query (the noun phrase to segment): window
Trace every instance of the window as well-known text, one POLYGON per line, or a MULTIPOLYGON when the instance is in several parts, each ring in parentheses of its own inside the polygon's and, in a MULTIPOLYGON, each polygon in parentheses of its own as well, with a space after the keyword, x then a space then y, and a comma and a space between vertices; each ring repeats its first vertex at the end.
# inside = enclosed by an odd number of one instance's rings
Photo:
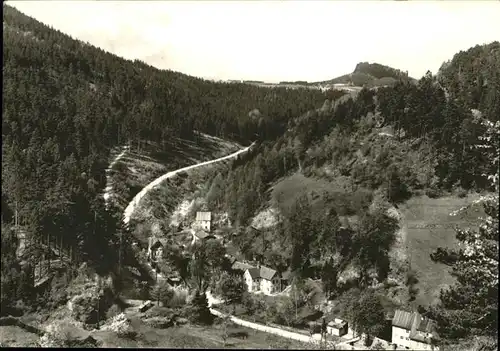
POLYGON ((408 336, 407 338, 406 336, 406 340, 409 340, 408 336))
POLYGON ((400 336, 401 339, 403 339, 403 336, 400 336))

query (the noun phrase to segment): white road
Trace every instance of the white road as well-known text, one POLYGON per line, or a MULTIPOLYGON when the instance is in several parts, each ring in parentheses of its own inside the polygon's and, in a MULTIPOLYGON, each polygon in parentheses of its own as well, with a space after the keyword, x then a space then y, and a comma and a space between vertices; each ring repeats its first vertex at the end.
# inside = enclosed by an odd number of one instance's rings
POLYGON ((139 192, 128 205, 124 212, 124 216, 123 223, 128 224, 133 213, 143 197, 150 191, 167 179, 172 177, 179 173, 193 169, 199 167, 205 166, 214 163, 234 158, 243 153, 247 152, 255 143, 253 143, 247 147, 229 155, 213 160, 203 162, 189 166, 173 171, 167 173, 161 176, 150 183, 139 192))

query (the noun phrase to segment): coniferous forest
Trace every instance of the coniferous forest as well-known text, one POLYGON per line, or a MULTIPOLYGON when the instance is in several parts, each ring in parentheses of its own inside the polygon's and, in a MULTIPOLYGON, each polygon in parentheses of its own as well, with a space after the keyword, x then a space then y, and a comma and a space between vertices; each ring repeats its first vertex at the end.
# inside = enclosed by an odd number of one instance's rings
MULTIPOLYGON (((327 293, 336 294, 338 273, 353 261, 362 269, 361 287, 366 289, 369 269, 375 269, 380 282, 389 275, 389 253, 397 223, 385 214, 386 207, 368 211, 374 199, 383 199, 387 205, 397 206, 418 193, 434 198, 455 191, 490 193, 498 190, 498 128, 500 118, 500 43, 496 42, 460 51, 434 75, 430 72, 415 82, 399 71, 394 74, 395 85, 375 88, 366 87, 354 94, 339 90, 291 89, 284 87, 261 87, 241 83, 217 83, 171 71, 157 69, 140 61, 129 61, 72 38, 21 13, 8 5, 3 5, 2 201, 1 315, 11 314, 19 303, 35 309, 43 303, 47 309, 55 307, 62 301, 58 296, 37 295, 31 287, 35 268, 53 247, 58 255, 67 257, 71 274, 66 278, 69 283, 83 262, 102 276, 120 277, 123 240, 130 240, 129 228, 122 224, 122 215, 116 208, 106 208, 103 197, 111 148, 125 145, 138 148, 145 139, 161 144, 173 136, 196 141, 198 131, 247 145, 256 141, 256 146, 209 180, 209 203, 212 209, 225 212, 241 233, 234 242, 247 257, 258 257, 267 265, 291 270, 296 278, 321 278, 327 293), (281 210, 281 222, 268 232, 267 243, 255 240, 249 228, 253 217, 270 203, 280 202, 271 188, 282 180, 298 173, 302 178, 339 184, 338 189, 299 196, 281 210), (23 262, 16 257, 17 225, 21 226, 34 244, 23 262), (354 215, 360 217, 359 225, 347 235, 339 217, 354 215)), ((458 286, 441 294, 442 306, 421 309, 440 323, 442 337, 454 340, 464 333, 493 336, 497 327, 498 268, 495 284, 485 272, 482 285, 475 280, 479 259, 472 261, 461 251, 454 255, 441 250, 434 258, 448 262, 458 274, 458 286)), ((480 249, 482 262, 498 252, 498 201, 486 208, 491 220, 478 229, 488 243, 480 249)), ((465 242, 472 234, 462 229, 456 237, 465 242)))
POLYGON ((175 72, 158 70, 141 62, 130 62, 79 41, 73 39, 28 17, 8 6, 4 6, 4 52, 2 154, 2 203, 3 223, 9 223, 16 209, 20 224, 27 225, 40 240, 47 240, 47 234, 55 242, 73 248, 84 256, 78 259, 100 262, 111 254, 118 220, 104 210, 102 197, 109 150, 114 146, 128 144, 134 145, 144 139, 160 141, 174 135, 192 139, 194 130, 246 142, 257 138, 272 139, 283 132, 289 119, 313 108, 324 101, 330 94, 314 90, 265 89, 243 84, 217 84, 175 72))

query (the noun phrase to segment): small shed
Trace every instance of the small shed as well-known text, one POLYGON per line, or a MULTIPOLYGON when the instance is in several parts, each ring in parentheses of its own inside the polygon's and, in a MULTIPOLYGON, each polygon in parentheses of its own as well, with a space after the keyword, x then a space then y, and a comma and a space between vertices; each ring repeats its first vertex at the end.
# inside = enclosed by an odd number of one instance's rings
POLYGON ((347 334, 348 332, 348 323, 345 321, 339 318, 335 318, 332 322, 331 320, 327 325, 327 332, 328 334, 340 337, 347 334))
POLYGON ((166 248, 168 244, 168 240, 164 238, 162 238, 150 237, 148 241, 148 250, 147 255, 149 260, 153 261, 157 261, 162 259, 164 249, 166 248))

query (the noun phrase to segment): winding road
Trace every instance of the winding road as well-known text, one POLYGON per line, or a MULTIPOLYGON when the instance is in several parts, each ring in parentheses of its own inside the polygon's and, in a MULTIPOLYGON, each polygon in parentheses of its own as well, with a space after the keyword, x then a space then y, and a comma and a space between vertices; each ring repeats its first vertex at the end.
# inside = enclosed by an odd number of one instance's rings
POLYGON ((139 204, 141 200, 149 191, 153 189, 167 179, 172 177, 182 172, 190 170, 195 168, 204 166, 226 160, 237 157, 239 155, 248 151, 256 142, 245 148, 226 156, 216 159, 208 161, 203 162, 189 166, 173 171, 167 173, 161 176, 150 183, 139 192, 127 206, 124 212, 124 218, 123 220, 125 224, 128 224, 132 215, 139 204))
MULTIPOLYGON (((212 160, 203 162, 189 166, 173 171, 167 173, 161 176, 150 183, 145 187, 137 194, 135 196, 125 209, 123 223, 128 224, 132 215, 139 204, 141 200, 149 191, 153 189, 167 179, 172 177, 182 172, 190 170, 195 168, 204 166, 226 160, 237 157, 239 155, 248 151, 255 143, 254 141, 251 145, 245 148, 226 156, 212 160)), ((157 271, 157 279, 164 279, 164 277, 157 271)), ((111 168, 113 163, 108 167, 111 168)), ((120 157, 119 155, 115 161, 120 157)))

